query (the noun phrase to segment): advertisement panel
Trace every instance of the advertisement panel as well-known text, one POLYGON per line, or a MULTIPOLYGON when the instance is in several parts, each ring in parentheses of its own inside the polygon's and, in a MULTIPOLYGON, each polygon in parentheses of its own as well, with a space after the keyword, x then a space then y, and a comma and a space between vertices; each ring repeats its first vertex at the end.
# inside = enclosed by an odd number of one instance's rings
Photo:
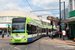
POLYGON ((0 28, 8 27, 8 25, 10 25, 11 28, 11 24, 4 24, 0 24, 0 28))

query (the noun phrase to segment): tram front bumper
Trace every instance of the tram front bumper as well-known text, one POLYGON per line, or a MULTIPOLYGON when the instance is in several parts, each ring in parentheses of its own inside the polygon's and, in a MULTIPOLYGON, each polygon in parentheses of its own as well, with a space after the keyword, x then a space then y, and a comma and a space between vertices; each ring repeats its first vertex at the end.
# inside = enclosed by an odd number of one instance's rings
POLYGON ((13 43, 27 43, 27 39, 11 39, 10 42, 13 43))

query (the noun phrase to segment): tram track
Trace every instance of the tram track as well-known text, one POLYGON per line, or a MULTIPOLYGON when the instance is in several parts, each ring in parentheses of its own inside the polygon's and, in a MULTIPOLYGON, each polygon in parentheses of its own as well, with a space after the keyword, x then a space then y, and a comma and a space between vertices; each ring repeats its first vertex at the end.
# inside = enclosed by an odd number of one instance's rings
POLYGON ((7 50, 16 50, 14 49, 19 50, 28 50, 29 45, 19 44, 18 45, 10 46, 12 47, 7 50), (19 45, 24 45, 22 47, 19 45))
POLYGON ((13 48, 17 46, 17 45, 13 46, 10 46, 12 47, 7 50, 12 50, 13 48))

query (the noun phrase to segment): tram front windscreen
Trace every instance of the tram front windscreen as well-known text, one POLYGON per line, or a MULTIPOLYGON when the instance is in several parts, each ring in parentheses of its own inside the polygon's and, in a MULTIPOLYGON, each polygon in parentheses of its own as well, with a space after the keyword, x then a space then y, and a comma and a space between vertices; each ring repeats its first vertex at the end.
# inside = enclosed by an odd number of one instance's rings
POLYGON ((12 21, 12 33, 25 33, 25 26, 26 18, 14 18, 12 21))

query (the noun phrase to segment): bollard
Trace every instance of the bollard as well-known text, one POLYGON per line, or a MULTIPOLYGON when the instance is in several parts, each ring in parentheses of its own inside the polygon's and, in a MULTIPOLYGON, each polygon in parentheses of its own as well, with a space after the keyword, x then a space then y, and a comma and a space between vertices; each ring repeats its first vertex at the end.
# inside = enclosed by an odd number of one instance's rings
POLYGON ((74 37, 74 41, 75 43, 75 39, 74 37))
POLYGON ((2 34, 2 38, 4 38, 4 34, 2 34))

